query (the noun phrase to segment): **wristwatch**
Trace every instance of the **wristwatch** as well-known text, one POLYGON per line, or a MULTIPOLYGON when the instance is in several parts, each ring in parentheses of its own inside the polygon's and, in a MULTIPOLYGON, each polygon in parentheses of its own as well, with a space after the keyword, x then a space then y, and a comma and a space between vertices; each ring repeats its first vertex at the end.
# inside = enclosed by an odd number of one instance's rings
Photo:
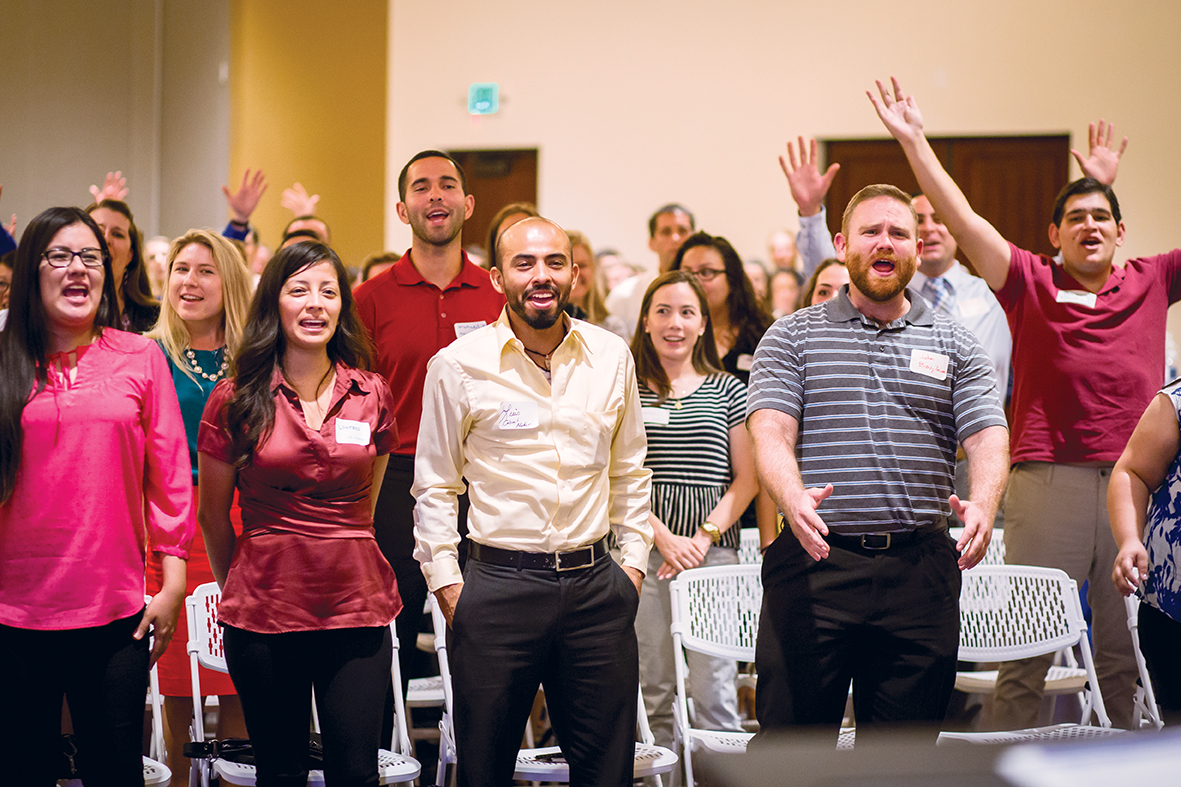
POLYGON ((707 520, 698 527, 709 536, 712 544, 717 544, 720 542, 722 535, 720 529, 714 524, 707 520))

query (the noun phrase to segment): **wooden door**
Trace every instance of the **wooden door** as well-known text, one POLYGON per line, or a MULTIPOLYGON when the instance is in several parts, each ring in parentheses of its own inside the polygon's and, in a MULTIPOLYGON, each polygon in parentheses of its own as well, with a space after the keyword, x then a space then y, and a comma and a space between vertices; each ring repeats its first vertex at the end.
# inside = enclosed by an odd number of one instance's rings
MULTIPOLYGON (((1068 135, 1012 137, 940 137, 929 140, 935 153, 967 197, 974 210, 993 224, 1004 237, 1022 248, 1053 255, 1047 235, 1055 195, 1067 183, 1070 144, 1068 135)), ((908 193, 917 193, 918 185, 901 148, 894 139, 830 140, 825 142, 826 163, 839 162, 841 168, 827 196, 826 205, 830 230, 835 234, 840 228, 841 215, 850 198, 862 187, 875 183, 892 183, 908 193)))
POLYGON ((483 248, 486 244, 488 230, 492 217, 505 205, 515 202, 537 202, 538 149, 534 149, 448 151, 464 169, 469 193, 475 197, 475 207, 472 217, 464 223, 462 234, 464 248, 474 244, 483 248))

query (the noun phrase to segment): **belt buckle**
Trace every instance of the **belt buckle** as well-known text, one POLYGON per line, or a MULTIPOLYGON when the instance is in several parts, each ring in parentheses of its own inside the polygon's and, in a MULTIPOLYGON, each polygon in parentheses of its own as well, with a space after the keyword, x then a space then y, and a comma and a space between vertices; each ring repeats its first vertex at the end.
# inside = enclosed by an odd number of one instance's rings
POLYGON ((594 564, 594 545, 570 551, 555 553, 555 571, 561 572, 586 568, 594 564), (587 561, 576 565, 563 566, 564 560, 585 555, 587 561))
POLYGON ((878 551, 890 549, 892 538, 892 533, 886 533, 884 534, 863 534, 861 537, 861 546, 865 549, 878 551), (866 543, 866 539, 870 537, 881 537, 885 536, 885 544, 881 546, 872 546, 866 543))

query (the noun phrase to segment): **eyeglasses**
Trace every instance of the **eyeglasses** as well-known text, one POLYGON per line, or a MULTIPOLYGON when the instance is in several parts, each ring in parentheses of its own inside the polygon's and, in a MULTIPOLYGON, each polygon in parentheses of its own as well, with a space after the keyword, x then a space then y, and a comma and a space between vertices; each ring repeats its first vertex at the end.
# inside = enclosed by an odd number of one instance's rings
POLYGON ((685 272, 696 277, 700 282, 710 282, 720 275, 725 275, 725 269, 703 268, 695 271, 684 268, 685 272))
POLYGON ((56 247, 48 250, 42 254, 42 258, 51 266, 57 268, 65 268, 69 266, 75 256, 79 258, 84 266, 91 268, 99 268, 103 266, 105 256, 101 249, 91 248, 86 248, 76 252, 70 249, 62 247, 56 247))

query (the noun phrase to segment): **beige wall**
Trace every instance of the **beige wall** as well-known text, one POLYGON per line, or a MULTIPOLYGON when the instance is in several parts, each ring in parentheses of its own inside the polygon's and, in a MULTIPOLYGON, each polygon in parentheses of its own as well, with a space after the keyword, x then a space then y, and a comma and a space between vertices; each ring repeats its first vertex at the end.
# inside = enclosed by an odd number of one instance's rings
MULTIPOLYGON (((1176 45, 1181 3, 1158 0, 1122 5, 1096 1, 1000 0, 962 2, 838 0, 830 3, 600 0, 596 3, 456 1, 445 12, 420 0, 391 0, 386 227, 387 246, 402 247, 410 235, 394 214, 397 171, 411 154, 424 147, 484 148, 539 146, 539 201, 542 212, 650 265, 645 220, 653 208, 674 199, 693 208, 703 229, 729 237, 744 256, 765 256, 764 239, 778 225, 795 226, 794 210, 776 160, 788 136, 879 137, 885 133, 864 94, 875 79, 896 75, 916 94, 932 134, 1010 134, 1066 132, 1085 147, 1087 121, 1107 116, 1132 140, 1118 185, 1128 224, 1127 254, 1150 253, 1181 245, 1169 183, 1180 173, 1181 52, 1176 45), (500 82, 503 109, 495 116, 475 120, 466 114, 466 87, 475 80, 500 82)), ((1029 208, 1048 216, 1049 205, 1029 208)))
POLYGON ((331 4, 305 0, 232 0, 231 5, 232 44, 230 170, 236 188, 244 169, 262 167, 271 185, 254 218, 266 244, 274 249, 291 214, 279 205, 280 192, 296 180, 321 197, 317 212, 328 221, 333 234, 332 242, 347 264, 358 264, 367 254, 381 250, 385 186, 387 7, 385 0, 351 0, 347 3, 331 4))

